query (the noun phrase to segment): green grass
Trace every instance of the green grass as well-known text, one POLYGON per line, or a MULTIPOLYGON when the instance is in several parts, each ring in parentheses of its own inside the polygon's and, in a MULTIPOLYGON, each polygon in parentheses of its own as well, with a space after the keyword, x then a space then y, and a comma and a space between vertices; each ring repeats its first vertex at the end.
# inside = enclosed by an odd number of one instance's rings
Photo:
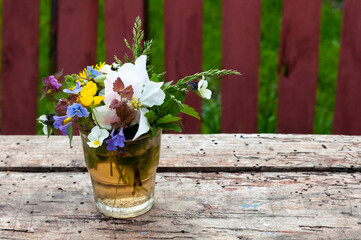
MULTIPOLYGON (((262 0, 261 37, 258 106, 258 131, 264 133, 272 133, 276 131, 278 77, 276 73, 281 26, 282 0, 262 0)), ((320 54, 318 82, 316 101, 314 133, 331 133, 337 75, 338 59, 340 44, 340 32, 342 13, 339 0, 324 0, 322 9, 320 54)), ((220 68, 221 64, 221 1, 203 1, 204 6, 203 13, 203 69, 220 68)), ((164 72, 164 43, 163 18, 164 14, 163 5, 163 0, 149 0, 149 29, 148 36, 155 41, 151 56, 151 61, 156 72, 164 72)), ((40 11, 39 76, 49 76, 50 36, 50 0, 41 0, 40 11)), ((213 92, 213 101, 203 101, 202 112, 202 133, 220 133, 220 79, 211 79, 209 85, 213 92)), ((103 0, 99 0, 97 51, 97 62, 105 60, 104 27, 104 13, 103 0)), ((51 107, 40 100, 39 105, 39 115, 46 113, 51 107)))

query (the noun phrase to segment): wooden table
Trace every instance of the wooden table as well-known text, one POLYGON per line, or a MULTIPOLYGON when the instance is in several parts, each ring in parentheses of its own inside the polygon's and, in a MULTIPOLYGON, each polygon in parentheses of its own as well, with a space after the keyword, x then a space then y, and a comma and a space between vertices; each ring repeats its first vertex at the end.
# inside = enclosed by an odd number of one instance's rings
POLYGON ((69 148, 67 138, 59 136, 49 139, 42 136, 0 136, 0 239, 188 239, 246 239, 250 238, 295 239, 361 239, 361 137, 350 136, 282 135, 263 134, 259 135, 224 134, 216 135, 171 135, 163 134, 162 139, 161 157, 156 180, 156 200, 153 209, 145 215, 126 220, 112 219, 104 216, 97 212, 93 199, 89 175, 86 171, 79 137, 75 137, 73 148, 69 148))

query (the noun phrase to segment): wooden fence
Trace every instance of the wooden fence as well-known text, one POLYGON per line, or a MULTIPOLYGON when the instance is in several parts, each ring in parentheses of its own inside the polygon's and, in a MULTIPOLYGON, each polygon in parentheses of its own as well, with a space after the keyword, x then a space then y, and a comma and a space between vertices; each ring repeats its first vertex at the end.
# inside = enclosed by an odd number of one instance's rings
MULTIPOLYGON (((322 0, 283 0, 283 12, 278 71, 279 77, 277 127, 278 133, 312 133, 314 117, 318 67, 321 11, 322 0)), ((20 0, 3 0, 2 13, 2 100, 1 105, 2 117, 1 134, 35 134, 37 106, 38 72, 39 0, 26 1, 20 0)), ((261 0, 222 0, 222 68, 238 69, 244 75, 223 77, 221 85, 222 99, 221 128, 224 133, 237 132, 252 133, 257 131, 257 107, 260 43, 261 0)), ((77 72, 81 69, 96 62, 96 49, 98 0, 52 0, 52 25, 53 61, 59 69, 64 69, 66 73, 77 72)), ((341 40, 341 48, 333 128, 334 134, 361 134, 361 109, 358 105, 361 100, 361 0, 344 0, 344 7, 341 40)), ((173 80, 202 70, 202 0, 164 0, 165 69, 167 73, 166 80, 173 80)), ((113 61, 113 54, 122 55, 126 49, 119 47, 119 41, 124 38, 130 39, 135 16, 139 16, 146 21, 146 0, 104 0, 106 58, 109 62, 113 61)), ((185 133, 200 133, 200 122, 192 118, 184 117, 185 133)), ((186 100, 200 112, 201 100, 190 93, 186 100)))

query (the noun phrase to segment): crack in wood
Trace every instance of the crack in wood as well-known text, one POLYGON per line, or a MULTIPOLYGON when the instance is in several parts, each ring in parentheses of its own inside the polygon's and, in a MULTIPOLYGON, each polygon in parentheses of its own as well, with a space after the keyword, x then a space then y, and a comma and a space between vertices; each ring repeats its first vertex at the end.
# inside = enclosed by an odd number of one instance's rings
MULTIPOLYGON (((352 166, 348 167, 332 167, 314 166, 308 167, 286 166, 288 167, 280 166, 266 166, 234 167, 211 166, 209 167, 158 167, 157 172, 201 172, 205 173, 218 172, 228 172, 232 173, 249 172, 321 172, 352 173, 361 172, 361 167, 356 167, 352 166)), ((0 171, 7 172, 7 171, 16 172, 29 172, 33 173, 42 172, 46 173, 51 172, 87 172, 86 167, 48 167, 0 167, 0 171)))

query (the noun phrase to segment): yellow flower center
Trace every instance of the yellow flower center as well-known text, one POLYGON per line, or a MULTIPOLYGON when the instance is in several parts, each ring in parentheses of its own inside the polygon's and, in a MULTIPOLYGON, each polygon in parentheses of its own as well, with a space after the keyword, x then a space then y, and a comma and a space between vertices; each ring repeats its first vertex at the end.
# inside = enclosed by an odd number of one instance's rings
POLYGON ((144 106, 145 105, 139 102, 139 98, 133 97, 131 101, 130 102, 130 106, 134 109, 138 109, 144 106))
POLYGON ((63 122, 64 125, 70 122, 72 118, 71 117, 67 117, 69 118, 66 118, 63 122))
POLYGON ((96 141, 95 140, 93 144, 96 146, 97 146, 101 143, 97 140, 96 141))

